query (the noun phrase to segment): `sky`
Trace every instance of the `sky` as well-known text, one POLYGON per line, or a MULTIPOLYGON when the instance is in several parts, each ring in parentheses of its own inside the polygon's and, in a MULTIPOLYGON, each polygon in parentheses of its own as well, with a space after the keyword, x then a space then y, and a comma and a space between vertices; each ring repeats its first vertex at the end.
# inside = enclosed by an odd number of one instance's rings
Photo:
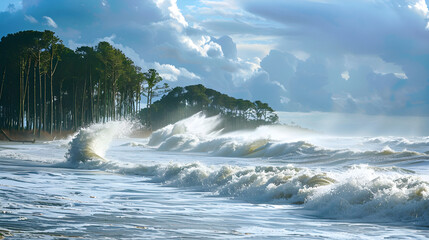
POLYGON ((429 0, 217 0, 30 0, 0 0, 0 36, 24 30, 52 30, 62 39, 65 45, 73 49, 83 45, 95 46, 99 41, 107 41, 121 50, 144 70, 154 67, 171 86, 183 86, 202 83, 206 86, 235 97, 266 102, 276 110, 296 112, 328 112, 358 114, 408 116, 429 116, 429 0))

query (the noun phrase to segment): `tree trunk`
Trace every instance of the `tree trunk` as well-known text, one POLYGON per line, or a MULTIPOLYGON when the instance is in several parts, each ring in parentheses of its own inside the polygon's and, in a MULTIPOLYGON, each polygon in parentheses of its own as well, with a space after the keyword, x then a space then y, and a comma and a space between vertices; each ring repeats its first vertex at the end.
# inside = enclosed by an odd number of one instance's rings
POLYGON ((60 104, 59 109, 60 119, 59 128, 59 132, 61 135, 63 124, 63 117, 62 100, 62 88, 63 80, 61 80, 60 83, 60 87, 59 91, 60 97, 60 104))
POLYGON ((50 127, 50 135, 54 134, 53 133, 53 118, 54 114, 53 97, 53 74, 51 74, 50 83, 50 106, 51 110, 50 127))
POLYGON ((77 87, 78 86, 74 87, 74 108, 73 121, 74 129, 76 132, 77 126, 77 87))
MULTIPOLYGON (((30 130, 30 100, 29 102, 30 96, 30 88, 28 85, 27 98, 27 106, 26 119, 27 127, 26 125, 27 130, 30 130)), ((28 80, 28 84, 29 86, 29 82, 28 80)))
POLYGON ((93 111, 94 105, 94 95, 93 97, 94 92, 93 83, 92 85, 91 66, 90 69, 89 75, 90 85, 90 100, 91 102, 90 107, 91 111, 90 109, 90 115, 91 123, 95 122, 94 121, 94 109, 93 111))
POLYGON ((85 79, 83 89, 82 99, 81 114, 81 124, 79 125, 83 126, 85 121, 83 120, 85 120, 84 115, 85 117, 84 110, 85 102, 86 86, 86 77, 85 79))
POLYGON ((2 83, 0 89, 0 101, 1 101, 3 89, 4 84, 5 80, 6 68, 6 66, 3 72, 2 81, 2 83))
POLYGON ((36 62, 34 62, 33 69, 33 134, 35 137, 36 131, 37 118, 36 107, 36 62))
POLYGON ((97 103, 96 112, 97 110, 96 122, 99 123, 100 121, 100 110, 101 112, 100 103, 101 87, 101 78, 99 78, 98 84, 97 99, 97 103))
POLYGON ((20 86, 19 91, 20 92, 19 99, 19 113, 18 124, 18 128, 21 128, 21 121, 22 113, 23 105, 22 107, 23 90, 23 75, 22 64, 23 66, 22 60, 20 60, 19 79, 20 86))
POLYGON ((38 125, 39 136, 40 138, 40 132, 42 129, 43 114, 42 97, 42 74, 40 70, 40 50, 38 53, 38 65, 39 83, 39 118, 39 127, 38 125))
MULTIPOLYGON (((28 66, 26 76, 25 90, 24 93, 23 106, 25 106, 24 104, 25 98, 25 94, 27 98, 27 110, 25 115, 26 121, 26 128, 29 129, 29 122, 30 124, 29 117, 29 96, 30 98, 29 91, 30 91, 29 88, 30 83, 29 80, 29 75, 31 67, 31 57, 30 55, 28 62, 28 66)), ((23 111, 24 113, 24 108, 23 111)), ((24 117, 24 114, 23 115, 24 117)))
POLYGON ((103 123, 105 123, 107 115, 107 93, 106 89, 107 91, 107 87, 106 85, 108 84, 104 84, 104 109, 103 116, 104 114, 103 119, 103 123))
POLYGON ((43 121, 43 127, 45 131, 47 131, 46 120, 47 114, 46 99, 47 99, 46 88, 46 81, 47 83, 46 73, 44 73, 44 96, 43 107, 44 105, 43 110, 44 108, 43 113, 44 111, 43 116, 44 114, 43 121))

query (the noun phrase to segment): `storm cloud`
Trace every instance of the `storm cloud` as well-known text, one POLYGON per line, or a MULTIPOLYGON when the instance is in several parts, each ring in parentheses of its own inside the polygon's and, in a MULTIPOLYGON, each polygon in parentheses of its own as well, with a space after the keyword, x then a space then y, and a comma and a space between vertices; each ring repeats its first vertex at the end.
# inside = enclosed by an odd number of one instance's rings
POLYGON ((429 12, 425 0, 397 0, 393 1, 377 0, 325 1, 303 0, 280 1, 270 0, 264 1, 248 0, 218 1, 132 0, 128 1, 110 0, 87 1, 81 0, 68 0, 62 1, 40 0, 36 1, 24 0, 20 2, 11 1, 0 10, 0 35, 31 29, 38 30, 49 29, 55 31, 68 47, 75 48, 82 45, 94 45, 99 41, 107 41, 121 50, 143 69, 156 68, 172 86, 202 83, 208 87, 239 97, 265 101, 278 110, 297 111, 355 112, 374 114, 396 114, 429 115, 429 12))

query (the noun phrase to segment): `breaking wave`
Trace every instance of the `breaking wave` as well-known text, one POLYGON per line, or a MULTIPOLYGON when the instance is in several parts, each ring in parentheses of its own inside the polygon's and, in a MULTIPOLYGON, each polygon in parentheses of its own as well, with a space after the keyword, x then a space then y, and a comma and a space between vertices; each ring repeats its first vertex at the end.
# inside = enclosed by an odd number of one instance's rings
POLYGON ((407 224, 427 226, 429 222, 429 183, 413 172, 408 170, 396 167, 373 167, 366 165, 353 165, 337 171, 316 170, 304 167, 297 167, 293 165, 279 166, 261 166, 243 167, 227 165, 217 166, 208 166, 197 162, 187 164, 173 163, 147 166, 141 165, 124 168, 114 164, 99 166, 105 170, 128 175, 136 175, 144 177, 150 182, 178 188, 190 188, 197 191, 204 191, 213 196, 226 197, 243 200, 252 203, 277 204, 291 204, 310 211, 310 214, 324 218, 347 219, 360 219, 371 222, 386 222, 393 221, 407 224))
POLYGON ((197 152, 208 153, 215 156, 234 157, 267 158, 286 160, 290 163, 326 163, 330 164, 339 162, 349 163, 359 159, 367 163, 375 161, 382 165, 383 161, 387 163, 402 161, 406 162, 417 159, 428 159, 429 142, 427 139, 413 140, 388 138, 358 139, 350 146, 341 146, 342 139, 324 136, 308 130, 295 127, 279 125, 262 126, 253 130, 224 133, 219 128, 221 121, 220 116, 206 117, 200 113, 189 118, 167 126, 154 132, 150 138, 148 145, 153 148, 162 151, 197 152), (331 144, 327 144, 330 140, 331 144))
POLYGON ((126 121, 115 121, 106 123, 94 124, 86 128, 80 129, 73 137, 69 143, 69 148, 67 153, 66 158, 69 163, 76 164, 90 160, 104 161, 105 154, 108 149, 111 142, 115 137, 123 137, 129 134, 133 127, 133 123, 126 121))
POLYGON ((314 215, 324 218, 349 219, 361 219, 372 222, 387 222, 391 220, 407 224, 429 226, 429 185, 427 175, 420 175, 410 170, 399 167, 386 167, 387 164, 420 159, 427 160, 427 153, 410 150, 397 151, 389 147, 393 142, 370 142, 378 139, 364 139, 364 144, 378 144, 384 147, 377 151, 365 150, 338 149, 318 146, 311 141, 318 135, 306 130, 283 126, 264 126, 252 131, 224 133, 219 128, 220 116, 207 118, 201 113, 154 132, 146 145, 134 142, 120 146, 149 147, 164 151, 199 152, 207 152, 216 156, 251 157, 263 157, 287 160, 295 164, 287 164, 283 162, 282 166, 241 166, 223 165, 211 166, 197 162, 191 163, 175 163, 148 165, 133 163, 124 164, 104 160, 104 155, 112 138, 129 133, 130 122, 115 122, 104 124, 97 124, 80 130, 71 141, 67 158, 69 162, 80 168, 96 168, 121 174, 142 176, 148 181, 168 186, 204 191, 213 196, 229 197, 253 203, 280 204, 293 204, 310 211, 314 215), (335 163, 336 168, 315 169, 307 168, 305 164, 314 162, 318 164, 326 162, 335 163), (362 159, 372 159, 377 162, 376 166, 362 164, 362 159), (294 163, 306 163, 301 165, 294 163))

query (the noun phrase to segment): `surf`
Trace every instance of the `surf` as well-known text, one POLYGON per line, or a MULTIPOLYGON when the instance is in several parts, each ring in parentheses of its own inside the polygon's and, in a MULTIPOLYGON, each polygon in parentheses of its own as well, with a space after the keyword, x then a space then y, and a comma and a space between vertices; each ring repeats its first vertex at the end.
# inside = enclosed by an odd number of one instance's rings
POLYGON ((67 162, 73 165, 77 165, 92 160, 107 162, 105 158, 105 154, 114 138, 127 136, 132 130, 135 124, 129 121, 113 121, 111 122, 94 124, 84 128, 81 128, 72 138, 68 144, 68 150, 65 156, 67 162))
POLYGON ((143 153, 133 155, 134 163, 121 163, 121 159, 106 160, 106 153, 113 139, 128 134, 133 126, 128 122, 114 122, 103 124, 96 124, 80 130, 70 142, 66 158, 68 162, 85 169, 98 169, 125 175, 141 176, 146 181, 166 186, 196 190, 205 192, 209 195, 243 200, 250 203, 279 204, 294 205, 310 211, 312 215, 323 218, 346 219, 361 219, 368 222, 386 222, 391 221, 422 226, 429 225, 429 180, 422 175, 405 167, 390 165, 405 162, 413 164, 419 161, 427 162, 426 153, 403 149, 398 151, 398 147, 409 146, 425 150, 425 139, 413 140, 386 138, 367 138, 351 139, 326 137, 310 131, 283 126, 264 126, 251 130, 224 133, 219 127, 222 120, 219 116, 207 117, 200 113, 189 118, 167 126, 154 132, 150 138, 144 143, 133 140, 119 146, 127 149, 144 148, 154 152, 176 152, 175 159, 188 152, 202 154, 194 156, 195 160, 189 163, 173 161, 156 164, 147 164, 142 160, 148 157, 143 153), (275 166, 269 162, 252 166, 240 166, 223 163, 219 165, 208 164, 198 161, 208 157, 228 158, 232 157, 245 158, 262 159, 276 160, 275 166), (336 148, 321 146, 322 140, 337 141, 340 139, 351 142, 361 148, 357 150, 342 143, 336 148), (313 168, 307 167, 313 164, 322 167, 324 163, 336 167, 313 168), (380 150, 370 150, 375 143, 380 150))
POLYGON ((369 163, 374 162, 378 164, 391 164, 392 160, 397 163, 403 162, 405 164, 428 159, 429 144, 427 138, 408 139, 395 137, 373 138, 351 137, 341 137, 326 135, 310 130, 295 126, 281 125, 273 125, 261 126, 255 129, 230 132, 225 132, 219 127, 223 120, 218 116, 206 117, 201 112, 191 117, 169 125, 156 131, 150 136, 148 146, 160 151, 207 153, 213 156, 225 157, 258 158, 277 159, 286 163, 331 164, 369 163))
POLYGON ((187 188, 198 191, 208 192, 208 196, 227 197, 257 204, 292 205, 308 210, 310 214, 322 218, 345 219, 352 219, 370 222, 387 222, 391 221, 414 225, 425 226, 429 225, 429 183, 413 172, 405 169, 394 167, 374 167, 366 165, 353 165, 336 170, 327 170, 313 169, 291 165, 281 166, 256 166, 242 167, 229 165, 213 166, 206 165, 198 162, 185 164, 177 163, 162 164, 149 166, 138 165, 132 168, 122 168, 118 173, 135 175, 147 177, 148 181, 170 187, 187 188))

